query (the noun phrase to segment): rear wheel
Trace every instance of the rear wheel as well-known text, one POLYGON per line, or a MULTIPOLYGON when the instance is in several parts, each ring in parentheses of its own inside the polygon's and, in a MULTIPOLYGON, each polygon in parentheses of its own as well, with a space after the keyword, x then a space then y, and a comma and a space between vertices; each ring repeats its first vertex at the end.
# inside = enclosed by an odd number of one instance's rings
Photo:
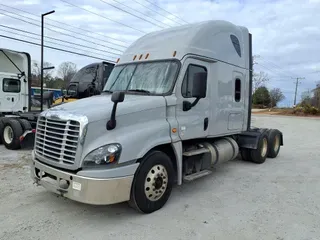
POLYGON ((251 154, 251 149, 248 149, 244 148, 242 149, 241 150, 241 156, 242 160, 247 161, 252 161, 251 154))
POLYGON ((260 137, 258 141, 258 144, 257 149, 251 149, 251 161, 255 163, 260 164, 264 163, 267 157, 268 151, 268 135, 265 133, 263 133, 260 137))
POLYGON ((279 130, 275 129, 271 129, 269 132, 268 139, 268 156, 269 158, 273 158, 277 157, 278 154, 280 150, 281 138, 281 134, 279 130))
POLYGON ((20 123, 23 129, 23 131, 32 130, 32 127, 29 121, 25 119, 21 119, 19 118, 18 120, 20 123))
POLYGON ((143 213, 151 213, 160 209, 163 207, 169 198, 172 189, 174 177, 174 169, 170 158, 164 153, 160 151, 152 151, 143 158, 139 167, 136 172, 133 182, 131 191, 131 195, 129 203, 131 207, 132 207, 143 213))
POLYGON ((12 119, 7 119, 4 124, 4 127, 2 135, 2 141, 6 148, 8 149, 15 150, 20 148, 21 147, 20 142, 20 137, 23 133, 23 129, 20 123, 17 119, 11 118, 12 119))

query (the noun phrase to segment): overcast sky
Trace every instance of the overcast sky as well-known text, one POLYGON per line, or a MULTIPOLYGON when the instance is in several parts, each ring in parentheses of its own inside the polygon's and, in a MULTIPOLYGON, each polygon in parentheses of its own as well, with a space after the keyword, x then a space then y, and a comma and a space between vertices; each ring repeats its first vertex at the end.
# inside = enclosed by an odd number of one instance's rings
MULTIPOLYGON (((268 85, 269 88, 280 87, 287 98, 282 105, 292 105, 295 91, 294 77, 305 77, 298 86, 298 99, 300 99, 301 92, 315 87, 316 81, 320 80, 320 0, 90 0, 0 0, 0 34, 33 42, 40 43, 40 14, 55 9, 55 13, 46 17, 45 24, 46 28, 45 35, 49 37, 44 40, 46 45, 89 55, 98 59, 71 54, 45 48, 45 60, 51 63, 57 68, 62 61, 71 61, 76 63, 78 68, 93 62, 100 61, 98 58, 115 61, 121 52, 131 43, 139 37, 148 32, 182 24, 214 19, 220 19, 230 21, 236 24, 246 26, 253 35, 253 55, 260 55, 256 60, 255 70, 267 72, 271 79, 268 85)), ((40 60, 40 47, 0 37, 0 47, 29 52, 33 60, 40 60)))

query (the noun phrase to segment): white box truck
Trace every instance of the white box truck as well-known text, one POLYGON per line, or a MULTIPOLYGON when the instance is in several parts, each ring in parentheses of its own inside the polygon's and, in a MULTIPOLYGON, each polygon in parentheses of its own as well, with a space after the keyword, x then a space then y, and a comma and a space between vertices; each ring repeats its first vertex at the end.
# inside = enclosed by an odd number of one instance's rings
POLYGON ((31 175, 35 182, 49 190, 73 200, 89 204, 104 205, 128 201, 131 206, 143 213, 151 213, 163 207, 169 198, 174 184, 182 184, 210 174, 213 166, 236 158, 240 152, 244 160, 259 164, 264 163, 267 157, 276 158, 283 143, 283 135, 278 129, 251 128, 252 76, 252 40, 248 29, 225 21, 214 20, 186 25, 147 34, 136 41, 125 51, 113 69, 101 95, 83 99, 46 110, 39 116, 36 129, 35 145, 32 155, 31 175))

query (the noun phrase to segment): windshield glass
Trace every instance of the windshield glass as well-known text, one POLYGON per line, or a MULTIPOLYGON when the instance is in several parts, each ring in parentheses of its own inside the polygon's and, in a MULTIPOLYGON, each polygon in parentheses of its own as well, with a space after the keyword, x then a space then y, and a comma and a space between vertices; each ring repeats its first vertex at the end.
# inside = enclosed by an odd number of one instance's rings
POLYGON ((170 91, 176 74, 178 69, 178 63, 174 61, 167 61, 165 62, 158 62, 142 63, 123 65, 116 66, 111 73, 107 82, 104 88, 104 92, 125 91, 134 91, 143 93, 156 94, 164 94, 170 91))
POLYGON ((86 66, 79 70, 73 77, 70 82, 86 82, 90 83, 95 78, 97 70, 98 65, 89 65, 91 66, 86 66))

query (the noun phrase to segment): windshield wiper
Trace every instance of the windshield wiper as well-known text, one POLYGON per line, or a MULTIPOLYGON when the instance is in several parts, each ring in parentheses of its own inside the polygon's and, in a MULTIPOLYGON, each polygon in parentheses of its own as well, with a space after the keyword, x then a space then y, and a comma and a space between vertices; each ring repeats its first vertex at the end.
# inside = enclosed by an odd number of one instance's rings
POLYGON ((105 91, 101 91, 104 92, 109 93, 113 93, 113 91, 107 90, 103 90, 105 91))
POLYGON ((141 89, 131 89, 126 91, 131 92, 139 92, 149 94, 151 94, 151 92, 147 90, 141 89))

